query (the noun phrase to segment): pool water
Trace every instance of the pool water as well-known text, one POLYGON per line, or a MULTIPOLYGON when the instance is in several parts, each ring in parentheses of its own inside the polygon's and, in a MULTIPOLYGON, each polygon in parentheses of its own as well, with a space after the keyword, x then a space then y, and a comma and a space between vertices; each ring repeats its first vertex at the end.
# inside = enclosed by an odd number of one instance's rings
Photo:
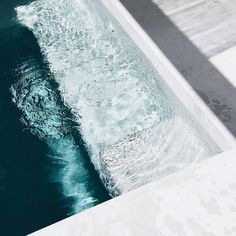
POLYGON ((17 22, 14 7, 28 3, 26 1, 1 1, 0 6, 0 112, 0 146, 1 150, 0 157, 0 235, 24 235, 56 222, 70 215, 104 201, 110 198, 93 167, 83 143, 73 121, 73 117, 70 111, 62 102, 58 91, 58 87, 42 55, 36 39, 28 29, 17 22))
POLYGON ((19 235, 31 232, 68 216, 89 208, 107 200, 112 196, 116 196, 158 179, 190 164, 210 157, 221 151, 201 128, 166 85, 164 81, 124 32, 119 25, 105 10, 97 0, 38 0, 31 3, 18 1, 10 4, 5 3, 2 9, 5 15, 1 25, 1 57, 0 112, 0 133, 1 137, 0 182, 2 216, 4 235, 19 235), (12 220, 16 223, 17 227, 11 228, 12 220))
POLYGON ((221 151, 191 116, 166 85, 163 80, 124 32, 119 25, 106 11, 99 1, 93 0, 39 0, 27 5, 16 8, 18 21, 28 27, 36 36, 42 52, 58 85, 58 89, 65 104, 70 108, 92 162, 106 188, 113 197, 131 190, 171 173, 192 163, 197 162, 212 156, 221 151), (141 134, 150 128, 156 131, 150 136, 141 134), (130 135, 135 142, 129 142, 130 135), (108 150, 111 145, 112 151, 108 150), (127 147, 129 143, 131 147, 127 147))

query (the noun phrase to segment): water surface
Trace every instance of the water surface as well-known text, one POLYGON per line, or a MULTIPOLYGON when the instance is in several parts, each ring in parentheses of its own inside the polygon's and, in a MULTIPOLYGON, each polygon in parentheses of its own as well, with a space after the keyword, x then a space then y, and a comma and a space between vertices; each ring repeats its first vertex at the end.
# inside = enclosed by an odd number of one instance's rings
POLYGON ((61 101, 57 86, 52 77, 35 38, 31 32, 16 21, 14 7, 25 4, 30 1, 5 1, 0 2, 0 125, 0 235, 25 235, 62 219, 69 215, 101 202, 109 198, 108 194, 105 190, 91 164, 78 130, 75 126, 70 110, 61 101))

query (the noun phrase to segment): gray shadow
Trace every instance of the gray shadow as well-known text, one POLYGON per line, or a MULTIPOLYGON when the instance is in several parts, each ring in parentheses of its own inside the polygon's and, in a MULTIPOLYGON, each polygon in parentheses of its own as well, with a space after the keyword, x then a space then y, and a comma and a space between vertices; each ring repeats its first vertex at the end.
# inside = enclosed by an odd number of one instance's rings
POLYGON ((219 118, 232 133, 236 136, 236 89, 230 83, 208 60, 200 51, 177 27, 151 0, 120 0, 123 4, 152 39, 173 64, 210 108, 219 118))

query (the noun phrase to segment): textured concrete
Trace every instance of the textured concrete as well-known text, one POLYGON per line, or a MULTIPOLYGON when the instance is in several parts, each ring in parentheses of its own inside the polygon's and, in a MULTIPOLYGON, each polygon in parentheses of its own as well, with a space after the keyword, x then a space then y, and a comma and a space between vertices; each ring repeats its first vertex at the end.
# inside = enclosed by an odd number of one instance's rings
MULTIPOLYGON (((200 236, 204 235, 211 236, 236 235, 236 211, 235 207, 236 203, 236 173, 236 154, 235 143, 223 128, 194 93, 191 87, 186 85, 183 79, 159 51, 152 44, 146 36, 141 31, 127 15, 121 13, 121 20, 119 21, 124 28, 133 32, 130 36, 150 60, 166 81, 168 85, 172 88, 180 99, 196 118, 197 113, 205 130, 210 133, 214 140, 223 141, 223 136, 228 137, 226 143, 231 143, 234 148, 207 160, 177 172, 167 177, 111 200, 35 233, 31 235, 107 235, 111 236, 116 235, 128 235, 141 236, 146 235, 153 236, 160 235, 168 236, 172 235, 185 236, 200 236), (223 135, 216 135, 218 131, 223 135), (218 140, 216 136, 220 136, 218 140)), ((209 76, 212 75, 215 83, 226 83, 229 89, 233 88, 215 68, 209 62, 204 69, 210 69, 209 76)), ((186 37, 187 43, 185 46, 194 52, 198 53, 198 60, 203 60, 208 61, 186 37)), ((194 83, 204 89, 206 85, 210 86, 209 77, 204 79, 208 81, 205 85, 203 81, 194 81, 195 78, 189 73, 188 81, 192 79, 194 83)), ((149 9, 149 13, 153 11, 154 15, 156 14, 155 5, 144 4, 143 9, 139 12, 145 11, 145 6, 154 7, 149 9)), ((102 0, 113 9, 113 14, 117 10, 113 4, 106 0, 102 0)), ((221 92, 219 86, 216 90, 212 83, 213 95, 218 95, 213 92, 221 92)), ((234 124, 231 120, 226 119, 226 125, 234 124)), ((140 4, 141 0, 137 0, 132 3, 140 4)), ((231 90, 231 95, 235 95, 235 90, 231 90)), ((152 14, 146 17, 152 19, 152 14)), ((186 53, 189 57, 191 60, 191 54, 186 53)), ((219 106, 214 111, 219 111, 219 106)), ((226 101, 233 101, 231 98, 226 101)), ((223 93, 219 94, 227 97, 223 93)), ((222 114, 224 119, 226 114, 222 114)))
POLYGON ((228 49, 210 58, 210 60, 213 64, 214 66, 218 68, 218 69, 232 84, 236 89, 236 46, 233 47, 228 49))
POLYGON ((159 235, 164 236, 211 236, 236 235, 236 149, 234 149, 202 162, 202 163, 185 169, 154 183, 145 186, 81 213, 35 233, 31 236, 49 236, 53 235, 62 236, 103 236, 107 235, 112 236, 155 236, 159 235))
POLYGON ((200 52, 200 51, 190 40, 151 0, 120 0, 124 5, 143 28, 185 78, 188 82, 201 97, 209 106, 212 110, 228 128, 236 136, 236 89, 208 60, 208 58, 200 52))
POLYGON ((235 45, 236 43, 236 1, 234 0, 164 0, 153 0, 163 11, 182 32, 187 35, 194 44, 207 56, 213 56, 235 45))
POLYGON ((104 5, 107 9, 119 23, 123 29, 133 41, 136 45, 152 64, 153 66, 158 72, 161 78, 162 78, 178 99, 185 107, 192 116, 202 127, 220 148, 222 151, 227 150, 233 146, 235 146, 235 139, 228 131, 225 127, 218 119, 209 108, 197 94, 185 79, 178 71, 163 53, 160 49, 135 20, 130 14, 124 6, 117 0, 109 1, 111 0, 101 0, 104 5))

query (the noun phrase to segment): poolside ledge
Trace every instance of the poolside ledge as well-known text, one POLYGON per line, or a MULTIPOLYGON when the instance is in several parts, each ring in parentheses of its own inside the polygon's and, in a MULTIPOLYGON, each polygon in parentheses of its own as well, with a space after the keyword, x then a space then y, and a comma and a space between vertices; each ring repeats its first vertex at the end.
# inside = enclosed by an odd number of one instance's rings
POLYGON ((236 148, 234 148, 207 160, 182 170, 162 179, 99 205, 32 234, 32 236, 45 236, 50 235, 65 236, 84 235, 102 236, 106 235, 113 236, 141 236, 145 235, 152 236, 156 235, 171 236, 177 235, 188 236, 194 235, 199 236, 209 236, 236 235, 236 148))

